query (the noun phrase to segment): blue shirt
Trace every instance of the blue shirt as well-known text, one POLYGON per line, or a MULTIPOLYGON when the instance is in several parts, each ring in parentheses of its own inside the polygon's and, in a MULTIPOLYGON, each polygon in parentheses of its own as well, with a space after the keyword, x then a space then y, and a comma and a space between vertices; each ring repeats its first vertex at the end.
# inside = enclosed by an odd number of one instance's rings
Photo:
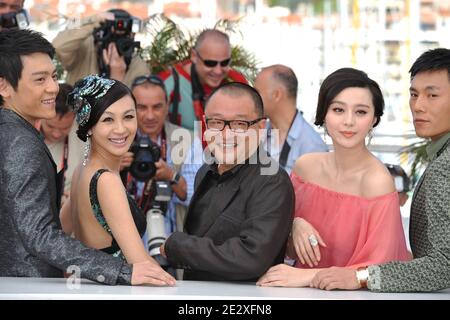
MULTIPOLYGON (((289 130, 286 139, 286 143, 291 147, 287 158, 286 165, 283 167, 289 175, 290 174, 297 159, 304 154, 315 152, 327 152, 328 148, 320 136, 308 122, 303 117, 300 112, 297 112, 293 122, 289 130)), ((271 157, 278 161, 280 157, 281 151, 283 146, 278 146, 279 143, 273 139, 273 134, 270 121, 267 121, 266 130, 267 128, 267 138, 265 144, 265 150, 269 153, 271 157)))

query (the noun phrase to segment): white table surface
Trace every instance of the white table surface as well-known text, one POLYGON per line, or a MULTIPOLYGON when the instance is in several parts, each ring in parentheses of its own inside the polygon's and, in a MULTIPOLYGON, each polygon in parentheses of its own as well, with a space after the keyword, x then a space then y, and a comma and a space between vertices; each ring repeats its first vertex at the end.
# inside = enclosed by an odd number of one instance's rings
POLYGON ((258 287, 251 283, 208 282, 204 281, 178 281, 175 287, 124 286, 113 286, 103 285, 83 279, 79 284, 79 288, 70 288, 76 285, 73 281, 68 284, 67 279, 37 278, 22 278, 0 277, 0 300, 20 299, 53 300, 77 299, 90 300, 118 299, 125 300, 129 299, 138 300, 152 299, 157 300, 238 300, 242 299, 251 300, 281 299, 283 300, 296 299, 333 300, 395 300, 399 299, 404 300, 450 300, 450 289, 431 293, 376 293, 364 290, 352 291, 326 291, 309 288, 278 288, 258 287))

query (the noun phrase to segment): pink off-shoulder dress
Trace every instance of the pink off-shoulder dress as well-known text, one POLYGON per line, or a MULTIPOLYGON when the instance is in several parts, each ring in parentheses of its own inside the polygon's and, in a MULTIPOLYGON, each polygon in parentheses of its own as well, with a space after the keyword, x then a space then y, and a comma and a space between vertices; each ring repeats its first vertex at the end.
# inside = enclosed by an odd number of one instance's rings
MULTIPOLYGON (((313 268, 324 268, 334 266, 355 268, 392 261, 405 261, 411 259, 407 249, 401 219, 398 196, 397 191, 369 199, 359 196, 333 191, 303 180, 296 173, 291 173, 291 180, 293 184, 296 198, 295 207, 295 217, 305 218, 319 233, 328 247, 320 247, 321 257, 319 264, 313 268)), ((302 264, 298 260, 295 266, 301 268, 309 268, 308 264, 302 264)))

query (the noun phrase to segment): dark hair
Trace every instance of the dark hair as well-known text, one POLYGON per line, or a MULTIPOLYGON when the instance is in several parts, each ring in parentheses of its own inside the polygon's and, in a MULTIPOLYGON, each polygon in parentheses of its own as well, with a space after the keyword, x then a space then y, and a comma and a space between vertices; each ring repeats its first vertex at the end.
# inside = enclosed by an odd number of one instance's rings
POLYGON ((260 118, 264 117, 263 101, 258 91, 249 85, 244 83, 238 82, 229 82, 224 84, 223 84, 216 88, 211 94, 208 98, 205 104, 205 109, 211 99, 216 93, 221 92, 227 95, 232 96, 238 97, 244 95, 248 95, 252 100, 254 104, 256 112, 260 118))
POLYGON ((333 99, 341 92, 345 89, 353 87, 362 88, 367 88, 371 93, 373 106, 374 104, 376 121, 373 127, 377 126, 383 113, 384 107, 384 101, 382 93, 378 84, 374 80, 370 79, 365 72, 352 68, 341 68, 330 74, 323 82, 320 88, 319 93, 315 121, 315 125, 323 126, 324 122, 329 107, 333 99))
POLYGON ((148 86, 154 87, 158 87, 162 90, 163 90, 165 98, 165 101, 168 102, 168 97, 166 89, 164 82, 158 75, 153 75, 151 74, 147 76, 139 76, 134 79, 131 86, 131 90, 134 90, 135 87, 143 85, 148 86))
POLYGON ((290 99, 296 100, 298 88, 298 81, 296 76, 293 70, 287 66, 279 65, 275 65, 269 68, 273 70, 272 75, 274 79, 278 81, 283 85, 286 90, 287 94, 290 99))
POLYGON ((411 74, 411 79, 417 74, 422 72, 431 71, 447 70, 447 72, 450 82, 450 50, 445 48, 438 48, 436 49, 429 50, 425 52, 414 62, 409 71, 411 74))
POLYGON ((126 19, 131 17, 129 13, 126 11, 122 9, 118 8, 112 8, 114 9, 110 9, 107 11, 113 13, 115 18, 118 19, 126 19))
POLYGON ((217 39, 222 39, 228 43, 229 44, 230 43, 229 36, 225 33, 219 30, 215 29, 204 29, 198 36, 195 42, 194 49, 199 49, 204 41, 209 37, 213 37, 217 39))
POLYGON ((72 86, 66 83, 62 83, 64 84, 59 84, 59 92, 56 98, 56 105, 55 109, 56 113, 60 118, 64 116, 69 112, 73 112, 67 102, 67 97, 69 93, 73 90, 72 86))
MULTIPOLYGON (((4 78, 13 88, 13 89, 17 91, 18 83, 22 75, 23 65, 21 57, 33 54, 34 53, 41 53, 48 54, 51 59, 54 57, 55 51, 51 43, 44 38, 42 34, 31 30, 23 29, 14 29, 5 29, 0 32, 0 78, 4 78)), ((0 105, 3 105, 3 99, 0 95, 0 105)))
MULTIPOLYGON (((84 99, 90 104, 91 108, 89 119, 85 125, 79 125, 77 132, 76 130, 77 135, 82 141, 86 141, 88 136, 88 131, 97 123, 101 116, 107 108, 120 99, 128 95, 132 98, 136 105, 135 99, 130 90, 126 85, 119 81, 115 80, 115 82, 109 89, 103 97, 99 98, 94 97, 96 96, 84 96, 84 99)), ((75 89, 83 83, 84 79, 80 79, 74 86, 75 89)))

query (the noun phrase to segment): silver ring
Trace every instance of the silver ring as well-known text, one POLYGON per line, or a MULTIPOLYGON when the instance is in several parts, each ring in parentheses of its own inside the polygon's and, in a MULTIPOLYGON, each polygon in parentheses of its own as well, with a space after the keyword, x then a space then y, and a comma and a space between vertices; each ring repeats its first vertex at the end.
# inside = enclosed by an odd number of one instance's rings
POLYGON ((313 234, 312 234, 308 237, 309 243, 310 241, 311 246, 316 246, 318 245, 318 241, 315 235, 313 234))

